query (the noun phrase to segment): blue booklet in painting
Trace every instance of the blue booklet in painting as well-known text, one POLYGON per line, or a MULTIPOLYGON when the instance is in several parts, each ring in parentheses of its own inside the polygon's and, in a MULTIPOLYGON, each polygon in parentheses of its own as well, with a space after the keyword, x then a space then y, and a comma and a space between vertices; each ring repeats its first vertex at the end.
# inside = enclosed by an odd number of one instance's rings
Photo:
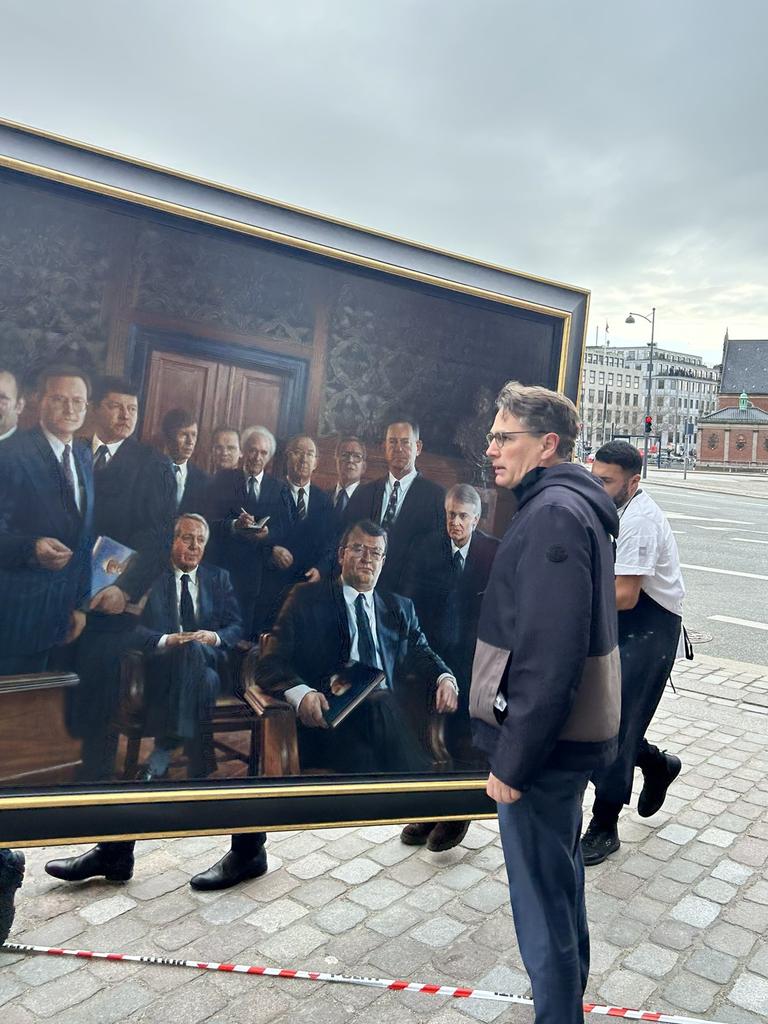
POLYGON ((101 536, 96 539, 91 556, 92 572, 91 589, 90 594, 91 598, 108 586, 114 584, 126 569, 131 558, 135 554, 134 550, 127 547, 107 536, 101 536))

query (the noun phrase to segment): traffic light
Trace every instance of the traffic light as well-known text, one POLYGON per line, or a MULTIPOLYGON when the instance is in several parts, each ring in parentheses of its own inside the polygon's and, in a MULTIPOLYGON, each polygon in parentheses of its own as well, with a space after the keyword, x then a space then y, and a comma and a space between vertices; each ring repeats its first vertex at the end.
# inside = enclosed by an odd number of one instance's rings
POLYGON ((646 416, 644 421, 645 429, 645 434, 651 434, 653 426, 653 420, 651 415, 646 416))

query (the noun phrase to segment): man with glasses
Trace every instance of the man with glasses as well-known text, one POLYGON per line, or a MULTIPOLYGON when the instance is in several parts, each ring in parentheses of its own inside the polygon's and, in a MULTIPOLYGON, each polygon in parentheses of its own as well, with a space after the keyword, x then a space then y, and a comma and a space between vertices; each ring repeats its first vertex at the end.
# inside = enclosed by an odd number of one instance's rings
POLYGON ((52 649, 70 640, 75 623, 74 612, 87 598, 90 592, 93 503, 92 459, 87 444, 74 438, 84 422, 90 388, 88 378, 77 368, 54 365, 43 372, 39 381, 39 425, 0 446, 0 588, 5 598, 0 604, 0 675, 45 671, 52 649))
POLYGON ((378 524, 363 520, 348 527, 337 552, 341 578, 298 585, 292 590, 279 615, 258 668, 258 682, 294 705, 300 722, 307 729, 322 730, 321 754, 324 766, 343 773, 386 773, 424 771, 430 766, 426 756, 409 729, 401 703, 407 676, 416 676, 439 713, 452 713, 456 711, 458 686, 450 668, 430 649, 410 600, 375 589, 387 557, 387 532, 378 524), (328 728, 325 716, 334 676, 352 661, 383 671, 386 680, 372 693, 335 729, 328 728))
POLYGON ((367 467, 367 453, 366 448, 362 441, 354 435, 340 438, 335 453, 335 459, 337 471, 337 484, 329 494, 337 520, 341 521, 345 513, 349 501, 359 486, 367 467))
POLYGON ((396 593, 400 592, 411 546, 428 536, 442 532, 444 520, 444 488, 418 473, 415 463, 423 448, 418 424, 414 420, 404 419, 391 422, 386 429, 384 451, 388 469, 387 477, 359 486, 350 499, 344 520, 347 524, 366 518, 381 525, 388 533, 388 553, 380 584, 396 593))
POLYGON ((491 765, 486 792, 497 804, 513 914, 520 952, 532 984, 536 1024, 583 1024, 583 998, 589 971, 589 941, 584 896, 584 869, 580 851, 582 801, 590 774, 616 757, 620 712, 620 678, 612 540, 618 533, 617 511, 602 486, 581 467, 570 462, 579 429, 578 413, 570 400, 548 389, 509 382, 501 391, 487 449, 497 485, 513 491, 519 507, 497 551, 482 604, 470 695, 474 743, 487 753, 491 765))

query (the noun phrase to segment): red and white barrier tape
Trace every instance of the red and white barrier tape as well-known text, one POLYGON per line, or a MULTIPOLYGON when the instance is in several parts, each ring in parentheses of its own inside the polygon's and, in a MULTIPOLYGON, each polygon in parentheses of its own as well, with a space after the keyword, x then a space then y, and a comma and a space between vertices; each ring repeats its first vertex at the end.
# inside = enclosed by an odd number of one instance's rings
MULTIPOLYGON (((7 943, 0 947, 0 952, 39 953, 57 956, 132 962, 203 970, 356 985, 396 991, 416 992, 428 995, 439 995, 462 999, 491 1000, 533 1006, 533 1000, 525 996, 479 989, 387 979, 348 976, 323 972, 176 959, 158 956, 99 952, 52 947, 7 943)), ((656 1022, 660 1024, 719 1024, 714 1021, 600 1004, 584 1003, 584 1012, 636 1020, 656 1022)))

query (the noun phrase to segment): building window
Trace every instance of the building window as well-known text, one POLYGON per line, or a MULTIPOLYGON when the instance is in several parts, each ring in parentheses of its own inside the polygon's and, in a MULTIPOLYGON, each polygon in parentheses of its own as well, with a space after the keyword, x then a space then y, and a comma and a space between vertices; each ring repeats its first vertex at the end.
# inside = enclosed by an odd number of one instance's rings
POLYGON ((605 375, 603 371, 599 371, 598 381, 601 385, 605 383, 605 375))
POLYGON ((616 382, 620 387, 623 383, 623 375, 621 374, 617 374, 617 378, 616 382))
POLYGON ((613 403, 613 392, 608 390, 607 395, 607 404, 610 405, 613 403))
POLYGON ((709 435, 707 442, 708 448, 711 450, 716 450, 719 446, 719 437, 717 433, 713 433, 709 435))
POLYGON ((633 394, 633 405, 634 407, 638 407, 639 403, 639 397, 636 393, 634 396, 633 394))
POLYGON ((589 383, 594 384, 595 382, 595 370, 590 370, 589 373, 589 383))
POLYGON ((595 393, 594 389, 590 389, 588 392, 588 400, 590 404, 594 403, 595 397, 595 393))
POLYGON ((603 400, 604 393, 603 389, 599 389, 598 392, 598 402, 602 404, 603 400))
POLYGON ((608 385, 612 385, 614 381, 614 375, 610 372, 608 375, 608 385))
POLYGON ((746 447, 747 441, 745 435, 742 433, 738 434, 736 439, 735 446, 737 450, 742 451, 746 447))

